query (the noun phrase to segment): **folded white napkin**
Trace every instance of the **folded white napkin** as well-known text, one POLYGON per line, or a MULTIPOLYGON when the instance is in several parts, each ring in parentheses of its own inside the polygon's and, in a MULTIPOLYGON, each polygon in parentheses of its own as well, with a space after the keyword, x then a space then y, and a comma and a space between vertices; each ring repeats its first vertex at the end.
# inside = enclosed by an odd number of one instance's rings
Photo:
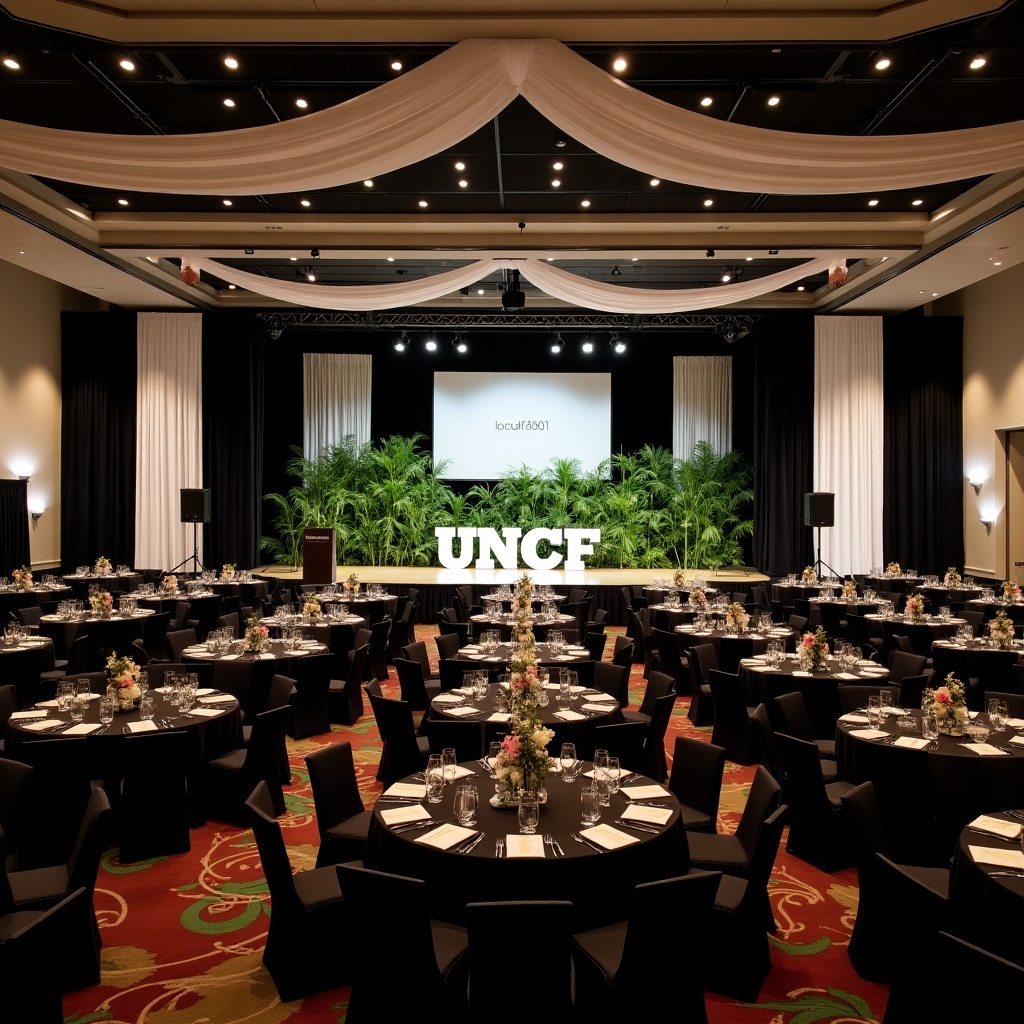
POLYGON ((605 703, 585 703, 581 705, 581 709, 587 711, 592 711, 605 713, 609 711, 612 705, 605 703))
POLYGON ((225 709, 221 708, 207 707, 194 707, 189 711, 189 715, 210 718, 215 717, 223 713, 225 709))
POLYGON ((431 818, 430 812, 420 804, 410 806, 388 808, 380 810, 381 818, 388 827, 431 818))
POLYGON ((562 710, 554 712, 554 717, 555 717, 563 721, 578 721, 586 719, 586 715, 570 710, 562 710))
POLYGON ((88 735, 102 728, 99 723, 78 723, 71 726, 67 729, 63 731, 62 735, 88 735))
POLYGON ((640 801, 664 798, 668 795, 662 787, 655 784, 649 784, 645 785, 621 787, 620 791, 625 797, 631 801, 640 801))
POLYGON ((581 835, 607 850, 613 850, 640 842, 640 838, 625 833, 606 824, 601 824, 581 831, 581 835))
POLYGON ((480 710, 474 707, 467 705, 449 708, 447 714, 459 717, 479 714, 480 710))
POLYGON ((506 834, 505 841, 506 857, 513 858, 544 858, 545 854, 542 834, 506 834))
POLYGON ((11 721, 16 721, 36 719, 43 719, 47 717, 47 710, 26 710, 24 711, 15 711, 9 716, 11 721))
POLYGON ((850 724, 869 724, 870 719, 865 715, 854 713, 843 714, 838 721, 850 724))
POLYGON ((382 796, 387 797, 403 797, 417 799, 422 799, 425 795, 425 785, 422 783, 408 783, 400 782, 395 783, 383 792, 382 796))
POLYGON ((922 749, 929 745, 929 741, 919 738, 908 736, 903 736, 894 741, 894 746, 916 749, 922 749))
POLYGON ((229 694, 212 694, 208 693, 202 696, 197 696, 197 699, 200 704, 227 704, 235 699, 229 694))
POLYGON ((446 693, 435 697, 433 701, 434 703, 443 705, 448 704, 458 704, 462 702, 462 697, 450 693, 446 693))
POLYGON ((973 860, 977 863, 1010 869, 1024 870, 1024 853, 1020 850, 969 845, 968 848, 973 860))
POLYGON ((510 719, 510 713, 504 712, 493 712, 485 721, 507 723, 510 719))
POLYGON ((1016 822, 1010 822, 1003 819, 988 815, 981 815, 968 823, 972 827, 1008 839, 1017 839, 1021 834, 1021 824, 1016 822))
POLYGON ((467 840, 472 836, 476 834, 476 830, 453 824, 446 823, 434 829, 423 835, 419 836, 413 841, 442 850, 446 850, 467 840))
POLYGON ((884 730, 870 729, 858 729, 850 731, 850 735, 864 739, 872 740, 884 738, 889 735, 884 730))
POLYGON ((64 724, 61 720, 45 718, 43 719, 26 722, 23 727, 28 730, 35 731, 44 731, 51 728, 55 728, 64 724))
POLYGON ((133 722, 126 725, 130 733, 139 733, 158 730, 157 724, 150 719, 145 721, 133 722))
POLYGON ((673 812, 670 808, 651 807, 640 804, 630 804, 619 816, 624 820, 630 820, 659 825, 665 825, 671 817, 673 812))
POLYGON ((1014 756, 1006 754, 997 747, 987 743, 967 743, 963 745, 964 749, 969 750, 982 756, 1014 756))
POLYGON ((854 680, 860 677, 857 674, 848 672, 835 673, 836 678, 844 680, 854 680))

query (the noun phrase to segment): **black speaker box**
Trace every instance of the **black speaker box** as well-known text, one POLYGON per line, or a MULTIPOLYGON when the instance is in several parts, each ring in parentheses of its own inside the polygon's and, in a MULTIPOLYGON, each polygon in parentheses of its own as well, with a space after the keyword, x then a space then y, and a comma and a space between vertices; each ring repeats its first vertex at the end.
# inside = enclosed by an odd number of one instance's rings
POLYGON ((814 527, 832 527, 834 523, 834 492, 809 492, 804 494, 804 525, 814 527))
POLYGON ((211 502, 209 489, 190 489, 182 488, 180 492, 181 512, 181 522, 208 523, 211 518, 211 502))

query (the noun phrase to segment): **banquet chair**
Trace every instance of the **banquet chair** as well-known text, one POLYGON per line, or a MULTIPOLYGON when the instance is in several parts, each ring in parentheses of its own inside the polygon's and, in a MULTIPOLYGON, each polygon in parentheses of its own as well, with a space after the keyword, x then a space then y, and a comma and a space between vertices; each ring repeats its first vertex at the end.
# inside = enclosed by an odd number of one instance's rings
POLYGON ((897 650, 892 653, 890 665, 890 681, 894 684, 899 685, 905 677, 919 675, 923 673, 927 659, 921 655, 906 652, 902 650, 897 650))
POLYGON ((654 705, 645 741, 646 774, 660 784, 664 784, 668 774, 665 746, 665 738, 675 702, 675 694, 671 692, 654 700, 654 705))
POLYGON ((2 997, 2 1009, 5 1019, 43 1024, 64 1024, 63 998, 65 992, 73 989, 63 981, 65 966, 90 957, 91 950, 74 945, 78 923, 91 909, 85 888, 79 888, 47 909, 21 910, 12 908, 3 895, 4 885, 0 879, 0 976, 7 980, 2 997), (33 983, 43 964, 47 964, 47 983, 33 983))
POLYGON ((285 807, 282 786, 281 753, 291 712, 288 705, 263 712, 255 716, 251 736, 247 745, 213 759, 208 763, 206 773, 211 815, 240 826, 245 824, 245 800, 260 781, 266 782, 275 815, 284 814, 285 807))
POLYGON ((452 602, 451 607, 455 615, 456 622, 469 624, 469 612, 460 593, 457 590, 452 593, 452 602))
POLYGON ((17 687, 12 684, 0 685, 0 758, 4 754, 4 737, 9 719, 18 708, 17 687))
POLYGON ((738 675, 710 669, 708 673, 708 684, 713 712, 712 743, 724 748, 727 758, 737 764, 748 765, 752 763, 751 731, 751 716, 754 709, 745 704, 740 679, 738 675))
POLYGON ((237 614, 241 617, 241 608, 242 600, 240 594, 229 594, 227 595, 222 595, 220 610, 221 615, 237 614))
POLYGON ((809 621, 809 617, 797 614, 790 614, 788 621, 789 627, 801 634, 808 629, 809 621))
POLYGON ((593 684, 594 688, 617 699, 621 709, 629 705, 629 679, 630 669, 628 665, 617 665, 612 662, 597 661, 594 665, 593 684))
POLYGON ((420 665, 423 677, 425 683, 438 683, 439 674, 432 670, 425 642, 421 641, 415 641, 401 648, 403 657, 420 665))
POLYGON ((634 660, 636 648, 636 643, 628 636, 618 635, 614 638, 611 664, 618 666, 622 666, 630 669, 634 660))
POLYGON ((650 725, 642 722, 621 722, 596 726, 592 733, 592 749, 606 749, 611 756, 617 757, 623 770, 646 775, 648 763, 645 747, 650 725))
POLYGON ((644 619, 639 613, 627 611, 627 619, 633 623, 633 638, 635 646, 634 656, 637 662, 642 661, 644 665, 643 678, 647 679, 656 659, 656 652, 653 639, 644 619))
POLYGON ((883 637, 871 634, 876 623, 863 615, 859 615, 848 611, 846 617, 849 641, 859 648, 863 657, 872 659, 879 655, 883 642, 883 637))
POLYGON ((606 635, 602 632, 587 632, 584 637, 583 646, 587 649, 590 659, 597 662, 602 660, 607 639, 606 635))
POLYGON ((165 636, 167 651, 167 661, 178 663, 182 660, 181 655, 186 648, 196 645, 198 641, 195 629, 191 628, 185 628, 167 632, 165 636))
POLYGON ((439 674, 439 692, 446 692, 454 688, 461 688, 463 683, 464 675, 469 672, 475 672, 481 667, 477 662, 443 658, 438 662, 439 674))
POLYGON ((96 671, 105 669, 107 658, 113 653, 126 654, 131 647, 134 639, 142 636, 142 619, 129 618, 127 619, 112 619, 102 624, 102 629, 94 629, 91 625, 86 632, 89 642, 87 661, 90 671, 96 671))
POLYGON ((448 619, 445 616, 443 612, 438 614, 437 622, 440 635, 445 636, 453 636, 457 638, 459 647, 467 645, 469 634, 469 624, 448 619))
POLYGON ((849 830, 842 798, 854 788, 851 783, 839 780, 825 784, 818 750, 813 743, 780 732, 775 735, 787 770, 787 798, 790 808, 790 822, 786 851, 829 874, 854 862, 849 830))
POLYGON ((452 659, 456 657, 460 648, 465 645, 465 640, 457 634, 443 632, 439 635, 434 637, 439 659, 452 659))
POLYGON ((100 979, 100 951, 102 943, 94 907, 94 893, 102 855, 107 842, 112 813, 110 803, 104 790, 98 786, 92 790, 80 823, 74 847, 65 863, 11 872, 6 875, 13 910, 44 910, 57 905, 79 889, 85 889, 86 899, 76 905, 76 913, 58 947, 68 952, 75 951, 75 958, 62 965, 62 976, 66 992, 98 984, 100 979))
MULTIPOLYGON (((248 660, 226 661, 219 659, 211 663, 205 663, 210 671, 210 686, 231 695, 239 701, 243 724, 250 724, 255 716, 266 709, 271 683, 275 670, 275 662, 271 660, 248 660)), ((169 664, 166 670, 185 671, 194 671, 195 662, 182 665, 169 664)), ((151 675, 150 686, 155 683, 151 675)))
POLYGON ((710 671, 720 670, 715 647, 711 644, 700 644, 690 649, 689 656, 689 673, 691 680, 691 699, 688 715, 691 722, 698 727, 712 724, 714 720, 714 703, 710 687, 710 671))
POLYGON ((933 671, 929 670, 921 675, 905 676, 899 684, 897 702, 902 708, 920 708, 924 689, 936 685, 933 671))
POLYGON ((575 933, 572 938, 572 954, 575 971, 576 1019, 611 1024, 635 1018, 655 1017, 655 1006, 666 993, 650 990, 651 964, 669 965, 672 972, 671 1011, 678 1020, 706 1024, 707 1018, 703 988, 705 941, 711 922, 712 909, 722 876, 720 872, 695 871, 683 876, 639 884, 634 888, 628 919, 596 929, 575 933))
POLYGON ((685 695, 691 691, 691 670, 688 658, 681 653, 679 635, 674 632, 653 628, 652 634, 658 661, 658 670, 672 677, 673 681, 673 689, 676 694, 685 695))
POLYGON ((637 721, 650 722, 654 709, 656 700, 669 694, 675 696, 672 676, 658 671, 651 671, 639 709, 635 711, 625 710, 621 712, 623 719, 627 721, 637 721))
MULTIPOLYGON (((863 979, 891 985, 896 962, 891 955, 891 937, 897 924, 892 918, 902 916, 902 908, 891 903, 882 870, 875 855, 880 853, 893 860, 895 853, 886 833, 873 782, 867 781, 851 789, 841 797, 849 827, 857 873, 858 895, 857 913, 848 946, 848 955, 854 969, 863 979)), ((916 875, 930 888, 948 898, 950 871, 948 867, 910 866, 903 864, 904 870, 916 875)))
POLYGON ((184 627, 195 629, 199 640, 204 641, 210 631, 219 627, 219 618, 221 613, 222 595, 216 594, 211 596, 198 598, 190 601, 184 627))
POLYGON ((237 639, 241 638, 243 633, 240 615, 237 611, 220 614, 218 618, 218 624, 219 628, 230 629, 233 637, 237 639))
POLYGON ((293 712, 288 734, 295 739, 331 732, 331 719, 328 704, 328 695, 335 658, 329 653, 307 656, 296 660, 296 674, 293 690, 288 697, 293 712))
POLYGON ((867 699, 872 696, 878 696, 881 689, 887 687, 888 684, 865 684, 843 683, 838 689, 841 710, 842 714, 850 714, 867 707, 867 699))
POLYGON ((346 725, 354 725, 362 716, 365 710, 362 691, 365 666, 369 651, 369 646, 364 644, 354 650, 351 663, 345 679, 331 678, 328 690, 328 705, 331 722, 346 725))
POLYGON ((965 609, 958 613, 959 617, 971 625, 973 635, 977 637, 982 635, 984 616, 984 611, 970 610, 965 609))
POLYGON ((432 681, 429 685, 424 677, 421 663, 404 657, 394 658, 394 663, 400 687, 401 699, 409 704, 413 711, 426 711, 432 699, 440 694, 441 690, 439 681, 432 681))
POLYGON ((504 957, 495 955, 495 938, 503 934, 524 936, 534 930, 544 936, 544 956, 533 959, 529 974, 530 1000, 543 1009, 545 1018, 552 1021, 576 1019, 573 1009, 573 965, 571 924, 573 905, 570 901, 541 900, 512 900, 496 902, 471 902, 466 905, 469 1019, 479 1021, 500 1021, 509 1016, 509 966, 504 957))
POLYGON ((486 752, 484 744, 484 722, 449 719, 435 719, 427 722, 422 732, 426 737, 431 754, 440 754, 445 748, 453 748, 456 752, 456 762, 476 761, 482 758, 486 752))
POLYGON ((322 746, 305 757, 313 799, 317 826, 320 840, 316 863, 318 868, 351 860, 363 860, 368 830, 372 812, 365 809, 358 786, 350 742, 345 741, 322 746))
POLYGON ((122 863, 136 862, 158 857, 187 852, 191 849, 189 824, 188 787, 186 772, 192 740, 184 730, 170 730, 155 734, 125 737, 121 753, 123 770, 117 832, 122 863))
POLYGON ((830 738, 814 738, 811 722, 807 713, 804 695, 798 691, 778 695, 773 699, 776 717, 773 723, 776 733, 782 732, 813 743, 817 747, 820 757, 834 762, 836 756, 834 735, 830 738))
POLYGON ((363 683, 373 677, 383 681, 389 679, 389 671, 387 653, 391 627, 391 618, 386 616, 370 626, 370 637, 366 662, 364 669, 363 683))
POLYGON ((35 633, 44 610, 38 605, 17 608, 13 614, 14 619, 24 626, 29 627, 31 632, 35 633))
POLYGON ((783 803, 759 824, 756 843, 745 879, 723 872, 715 898, 710 927, 705 934, 708 948, 714 950, 728 950, 728 955, 712 956, 704 976, 704 988, 748 1003, 756 1000, 771 966, 771 958, 767 932, 775 928, 768 893, 768 885, 780 843, 787 807, 783 803))
POLYGON ((254 786, 243 807, 247 822, 252 829, 270 896, 269 926, 262 958, 283 1003, 348 984, 352 980, 351 947, 358 945, 355 928, 356 920, 342 894, 336 871, 330 867, 318 867, 293 873, 280 825, 277 821, 274 799, 263 781, 254 786))
POLYGON ((482 612, 482 605, 474 601, 472 587, 468 585, 464 585, 456 588, 455 592, 459 595, 468 617, 482 612))
MULTIPOLYGON (((345 903, 350 909, 351 919, 358 923, 358 933, 351 949, 352 987, 345 1019, 347 1024, 379 1024, 383 998, 386 1002, 389 1019, 404 1020, 430 1019, 455 1023, 465 1020, 468 939, 465 927, 430 919, 428 907, 429 889, 423 880, 370 869, 356 863, 341 863, 335 869, 345 903), (397 928, 394 916, 385 909, 401 907, 401 926, 397 928)), ((494 951, 494 934, 488 936, 492 956, 494 951)))
MULTIPOLYGON (((0 756, 0 833, 6 842, 0 845, 0 869, 14 870, 17 865, 17 850, 29 792, 29 781, 33 771, 32 766, 13 759, 0 756)), ((0 696, 7 687, 2 687, 0 691, 0 696)))
POLYGON ((125 653, 140 667, 148 667, 149 657, 143 645, 141 637, 132 640, 132 649, 125 653))
POLYGON ((694 832, 717 833, 718 814, 726 754, 723 748, 712 743, 685 736, 677 736, 674 742, 672 766, 668 781, 668 788, 679 801, 684 828, 694 832))
POLYGON ((89 640, 87 635, 83 634, 76 637, 72 642, 64 669, 64 678, 83 673, 88 671, 88 662, 89 640))
POLYGON ((415 616, 418 606, 408 601, 396 619, 392 620, 392 624, 388 644, 388 659, 393 662, 396 657, 400 656, 402 648, 414 640, 414 630, 415 616))
POLYGON ((169 626, 169 631, 178 631, 189 627, 187 622, 189 605, 189 601, 177 601, 174 614, 169 626))
POLYGON ((831 602, 823 602, 818 605, 823 627, 831 642, 837 639, 847 639, 849 628, 845 615, 845 605, 831 602))
POLYGON ((376 778, 386 787, 408 775, 425 770, 431 746, 427 737, 417 737, 411 709, 406 702, 379 696, 368 689, 368 696, 380 735, 382 746, 379 766, 376 778))

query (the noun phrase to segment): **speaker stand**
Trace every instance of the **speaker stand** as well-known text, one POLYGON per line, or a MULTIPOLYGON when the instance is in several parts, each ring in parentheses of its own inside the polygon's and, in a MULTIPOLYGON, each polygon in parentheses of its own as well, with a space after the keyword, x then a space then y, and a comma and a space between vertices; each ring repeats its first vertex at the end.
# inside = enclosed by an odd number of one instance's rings
POLYGON ((823 567, 828 569, 832 576, 838 578, 839 576, 832 567, 822 561, 821 556, 821 528, 820 524, 817 528, 817 556, 815 564, 815 573, 817 578, 821 579, 822 575, 821 571, 823 567))
POLYGON ((199 559, 198 554, 198 542, 197 535, 198 523, 193 520, 193 552, 191 556, 187 556, 179 563, 168 572, 173 573, 187 565, 190 560, 193 564, 192 575, 197 575, 199 568, 205 568, 199 559))

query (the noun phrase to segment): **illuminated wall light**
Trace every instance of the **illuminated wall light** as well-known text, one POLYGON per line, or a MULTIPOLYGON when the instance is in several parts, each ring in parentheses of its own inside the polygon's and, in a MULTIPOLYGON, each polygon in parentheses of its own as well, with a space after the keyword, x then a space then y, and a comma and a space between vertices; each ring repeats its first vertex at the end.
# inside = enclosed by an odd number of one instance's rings
POLYGON ((919 198, 912 201, 911 205, 915 207, 921 206, 924 200, 919 198))
POLYGON ((428 202, 425 200, 420 200, 417 205, 421 208, 425 208, 428 206, 428 202))
POLYGON ((460 172, 464 171, 466 168, 466 164, 462 161, 457 161, 454 165, 455 169, 460 172))
POLYGON ((11 57, 5 57, 3 61, 4 66, 11 70, 19 70, 21 66, 15 58, 11 57))
POLYGON ((230 56, 224 58, 223 62, 226 67, 233 70, 239 68, 239 63, 237 59, 230 56))
POLYGON ((300 200, 300 205, 307 208, 310 207, 311 203, 308 199, 302 199, 304 200, 300 200))
POLYGON ((767 101, 767 106, 774 107, 780 104, 780 97, 776 95, 772 95, 767 101))
POLYGON ((124 58, 119 61, 119 66, 124 70, 130 72, 135 70, 135 64, 130 58, 124 58))
POLYGON ((303 109, 308 109, 308 102, 303 98, 296 98, 295 104, 298 108, 303 109))
POLYGON ((628 63, 624 57, 619 56, 614 59, 612 67, 617 72, 622 72, 626 70, 628 66, 628 63))
POLYGON ((232 200, 228 199, 223 199, 225 200, 222 200, 223 205, 227 207, 231 207, 233 204, 232 200))
POLYGON ((125 198, 119 198, 117 201, 119 205, 125 206, 129 206, 129 200, 125 198))
POLYGON ((969 64, 970 69, 977 70, 985 66, 988 60, 985 57, 978 55, 971 60, 969 64))
POLYGON ((234 100, 229 97, 223 100, 223 105, 229 108, 234 108, 236 105, 234 100))
POLYGON ((984 474, 978 469, 970 471, 968 478, 968 483, 974 490, 976 495, 979 494, 984 482, 984 474))
POLYGON ((661 180, 657 178, 651 178, 648 184, 652 187, 656 187, 661 184, 661 180))
POLYGON ((585 199, 581 201, 581 206, 585 208, 588 208, 591 204, 590 200, 589 199, 585 199))
POLYGON ((892 62, 890 58, 886 57, 881 57, 876 62, 874 66, 876 70, 885 70, 889 68, 892 62))
POLYGON ((711 106, 713 102, 713 98, 706 96, 701 99, 700 104, 701 106, 706 108, 711 106))

